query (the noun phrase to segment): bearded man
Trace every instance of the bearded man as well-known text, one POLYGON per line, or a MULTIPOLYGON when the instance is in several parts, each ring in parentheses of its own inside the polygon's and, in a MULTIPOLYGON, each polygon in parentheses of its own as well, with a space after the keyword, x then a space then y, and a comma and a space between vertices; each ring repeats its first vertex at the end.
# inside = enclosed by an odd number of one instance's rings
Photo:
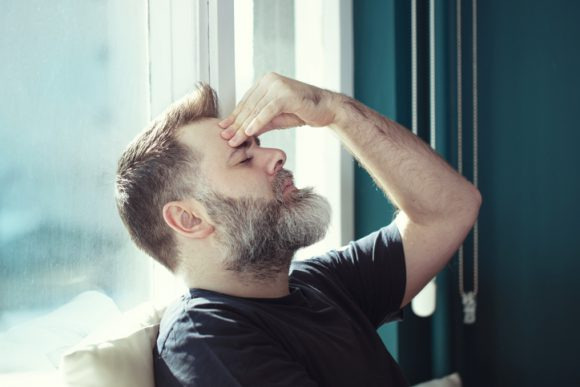
POLYGON ((349 97, 271 73, 258 80, 228 117, 219 120, 217 97, 209 86, 200 84, 194 92, 173 104, 127 147, 119 162, 117 180, 117 208, 135 244, 183 280, 190 290, 166 310, 154 351, 156 385, 164 386, 407 386, 406 379, 375 331, 384 323, 400 318, 402 309, 444 267, 475 223, 481 203, 480 192, 417 137, 403 127, 349 97), (302 261, 291 261, 296 251, 323 239, 331 217, 329 202, 309 188, 296 189, 291 172, 283 168, 287 157, 282 150, 260 147, 259 136, 269 130, 301 126, 330 127, 398 209, 395 219, 388 225, 342 248, 302 261))

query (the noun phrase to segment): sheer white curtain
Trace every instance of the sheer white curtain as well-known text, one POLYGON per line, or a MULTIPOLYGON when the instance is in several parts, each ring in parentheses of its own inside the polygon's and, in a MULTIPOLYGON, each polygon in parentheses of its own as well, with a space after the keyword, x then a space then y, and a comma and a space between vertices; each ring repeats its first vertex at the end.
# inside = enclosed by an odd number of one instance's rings
MULTIPOLYGON (((142 1, 67 1, 50 4, 40 0, 25 0, 3 4, 0 20, 0 51, 7 60, 0 62, 0 242, 0 385, 6 385, 3 378, 24 373, 54 371, 62 353, 104 322, 148 298, 169 298, 184 289, 173 277, 134 246, 120 220, 114 204, 114 184, 117 160, 126 145, 151 119, 174 100, 189 92, 197 80, 207 81, 219 92, 223 113, 228 114, 246 89, 266 71, 274 71, 344 93, 352 94, 351 2, 332 0, 311 1, 215 0, 193 2, 156 0, 142 1)), ((284 149, 289 156, 286 167, 294 171, 298 187, 312 185, 332 202, 334 216, 328 238, 311 248, 298 253, 304 257, 342 245, 352 238, 352 160, 327 129, 300 128, 295 130, 275 131, 264 136, 264 144, 284 149)))

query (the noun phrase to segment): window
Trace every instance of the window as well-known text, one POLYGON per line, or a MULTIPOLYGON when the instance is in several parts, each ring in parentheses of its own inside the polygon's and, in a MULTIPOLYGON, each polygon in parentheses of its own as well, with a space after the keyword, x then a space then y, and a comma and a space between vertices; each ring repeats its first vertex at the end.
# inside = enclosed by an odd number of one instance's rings
POLYGON ((2 30, 0 49, 6 59, 0 63, 0 81, 3 90, 0 99, 0 255, 0 374, 53 370, 62 352, 107 319, 148 298, 150 294, 151 262, 133 246, 117 214, 113 196, 116 162, 124 147, 148 121, 148 83, 146 25, 146 9, 130 2, 98 1, 71 1, 55 4, 37 0, 4 3, 0 15, 2 30))
MULTIPOLYGON (((352 93, 349 1, 275 1, 261 0, 170 2, 163 0, 136 1, 73 1, 49 4, 39 0, 5 3, 0 18, 4 33, 0 37, 0 49, 9 60, 0 62, 0 149, 2 160, 0 164, 0 386, 17 380, 20 374, 55 372, 62 353, 105 322, 148 298, 167 298, 182 290, 171 275, 134 246, 121 222, 113 201, 116 163, 125 146, 148 122, 171 102, 191 90, 197 80, 209 82, 219 93, 223 115, 229 113, 250 85, 265 72, 272 71, 348 94, 352 93)), ((288 154, 287 168, 295 172, 297 186, 314 186, 333 205, 333 220, 327 239, 297 253, 299 259, 336 247, 352 239, 352 159, 327 129, 300 128, 292 130, 270 132, 261 138, 266 145, 283 148, 288 154)))
MULTIPOLYGON (((271 71, 328 89, 352 95, 352 37, 351 4, 347 1, 315 1, 301 0, 281 1, 259 0, 237 0, 235 4, 236 100, 240 100, 247 89, 264 74, 271 71)), ((317 192, 328 198, 331 204, 333 216, 327 237, 314 245, 297 252, 296 259, 304 259, 348 243, 354 236, 353 198, 354 166, 352 156, 342 148, 338 139, 327 128, 315 128, 304 127, 290 130, 272 131, 261 136, 264 146, 282 148, 288 154, 286 168, 294 172, 297 187, 313 186, 317 192)))

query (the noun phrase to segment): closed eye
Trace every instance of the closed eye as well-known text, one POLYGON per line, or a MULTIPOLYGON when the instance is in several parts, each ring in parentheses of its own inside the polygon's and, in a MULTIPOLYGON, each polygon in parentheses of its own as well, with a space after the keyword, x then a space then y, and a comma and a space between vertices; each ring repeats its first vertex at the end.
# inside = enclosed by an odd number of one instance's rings
MULTIPOLYGON (((250 138, 244 142, 238 149, 245 148, 250 148, 251 146, 251 138, 250 138)), ((257 137, 253 137, 256 145, 258 147, 260 147, 261 143, 260 139, 257 137)), ((252 158, 253 157, 248 157, 237 164, 244 164, 249 162, 252 158)), ((231 155, 232 155, 236 152, 234 151, 231 155)))

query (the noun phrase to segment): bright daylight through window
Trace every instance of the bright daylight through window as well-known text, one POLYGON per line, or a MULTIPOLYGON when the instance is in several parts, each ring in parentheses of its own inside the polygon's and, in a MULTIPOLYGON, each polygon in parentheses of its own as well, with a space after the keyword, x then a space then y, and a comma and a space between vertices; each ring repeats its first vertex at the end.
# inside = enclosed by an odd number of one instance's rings
MULTIPOLYGON (((56 375, 62 355, 95 330, 145 301, 178 293, 181 288, 172 275, 134 246, 115 208, 114 187, 117 160, 129 142, 165 107, 192 89, 196 81, 208 82, 219 92, 222 108, 231 109, 257 79, 271 71, 343 93, 352 94, 351 61, 338 58, 351 55, 348 34, 343 48, 334 43, 344 41, 338 31, 349 31, 336 13, 323 10, 325 2, 252 0, 183 2, 150 1, 70 1, 51 4, 41 0, 7 2, 0 13, 0 49, 7 60, 0 62, 0 152, 2 159, 0 166, 0 386, 47 384, 56 375)), ((287 156, 285 168, 294 172, 296 186, 312 186, 331 203, 333 218, 325 240, 296 253, 300 260, 352 240, 352 158, 325 129, 303 128, 267 132, 261 136, 262 146, 283 149, 287 156)))

